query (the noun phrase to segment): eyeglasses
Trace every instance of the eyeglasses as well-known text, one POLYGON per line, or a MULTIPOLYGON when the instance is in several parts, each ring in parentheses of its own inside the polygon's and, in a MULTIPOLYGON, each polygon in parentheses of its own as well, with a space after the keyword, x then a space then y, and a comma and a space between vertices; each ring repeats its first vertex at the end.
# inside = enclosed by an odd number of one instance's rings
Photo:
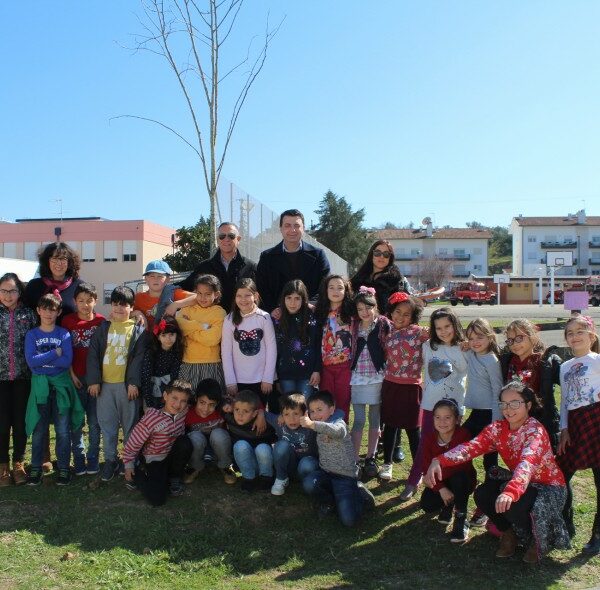
POLYGON ((66 263, 68 262, 68 258, 66 257, 51 257, 50 260, 55 262, 56 263, 66 263))
POLYGON ((16 289, 12 289, 8 290, 4 289, 0 289, 0 294, 7 296, 17 295, 20 292, 16 289))
POLYGON ((384 257, 385 259, 389 259, 391 255, 392 254, 388 251, 374 250, 372 254, 373 254, 374 257, 384 257))
POLYGON ((498 402, 498 406, 501 411, 505 410, 509 408, 515 410, 519 408, 522 404, 528 403, 522 400, 512 400, 508 402, 498 402))
POLYGON ((527 336, 525 335, 518 335, 514 337, 516 338, 506 338, 506 343, 509 347, 516 343, 517 344, 519 344, 524 341, 527 336))
POLYGON ((228 237, 229 239, 234 240, 237 236, 237 234, 235 233, 221 233, 223 234, 218 234, 218 238, 219 240, 223 240, 228 237))

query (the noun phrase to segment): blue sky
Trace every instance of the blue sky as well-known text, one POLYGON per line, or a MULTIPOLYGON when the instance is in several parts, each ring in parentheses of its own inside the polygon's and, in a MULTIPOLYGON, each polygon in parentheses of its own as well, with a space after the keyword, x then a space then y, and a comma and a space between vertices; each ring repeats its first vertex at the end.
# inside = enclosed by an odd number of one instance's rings
MULTIPOLYGON (((245 105, 228 154, 223 174, 276 211, 298 205, 310 221, 323 193, 331 189, 367 211, 366 224, 418 222, 431 215, 436 225, 463 226, 469 220, 508 226, 513 215, 564 215, 585 206, 588 214, 599 214, 600 92, 600 3, 592 1, 448 1, 248 0, 229 50, 231 56, 244 55, 249 38, 262 32, 268 11, 272 24, 286 18, 271 47, 268 60, 245 105)), ((0 39, 0 193, 2 218, 57 216, 60 197, 65 216, 98 215, 112 219, 145 218, 176 227, 192 224, 209 210, 198 159, 189 149, 162 129, 139 121, 109 118, 126 113, 161 119, 189 136, 190 122, 170 71, 158 57, 124 49, 141 30, 136 15, 141 12, 138 0, 23 1, 0 4, 3 33, 0 39)), ((235 85, 222 89, 225 104, 235 85)))

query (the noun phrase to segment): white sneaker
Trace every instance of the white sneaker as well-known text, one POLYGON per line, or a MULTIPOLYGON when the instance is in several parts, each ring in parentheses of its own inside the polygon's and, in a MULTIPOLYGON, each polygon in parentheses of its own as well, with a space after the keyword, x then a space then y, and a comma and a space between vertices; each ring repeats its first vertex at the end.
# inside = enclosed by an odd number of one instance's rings
POLYGON ((289 483, 289 478, 285 479, 275 479, 273 486, 271 488, 271 494, 278 496, 285 494, 285 489, 289 483))
POLYGON ((392 474, 393 468, 392 464, 383 464, 378 473, 378 477, 384 481, 388 481, 392 479, 392 474))

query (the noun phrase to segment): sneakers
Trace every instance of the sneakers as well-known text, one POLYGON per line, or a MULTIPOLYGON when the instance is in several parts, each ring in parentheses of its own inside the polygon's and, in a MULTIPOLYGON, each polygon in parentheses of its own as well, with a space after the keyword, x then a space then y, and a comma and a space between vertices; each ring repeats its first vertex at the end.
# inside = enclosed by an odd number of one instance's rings
POLYGON ((467 541, 469 532, 469 527, 466 521, 466 514, 457 512, 454 516, 454 522, 450 537, 450 541, 453 543, 463 543, 467 541))
POLYGON ((42 468, 32 468, 27 481, 27 485, 32 486, 39 486, 42 482, 42 475, 43 473, 42 468))
POLYGON ((186 484, 190 484, 194 482, 198 477, 200 473, 200 470, 194 470, 184 475, 183 479, 183 483, 186 484))
POLYGON ((360 480, 357 484, 359 493, 365 512, 371 512, 375 507, 375 499, 373 495, 360 480))
POLYGON ((478 508, 476 508, 468 523, 470 527, 474 527, 477 528, 486 526, 488 521, 488 517, 478 508))
POLYGON ((405 454, 400 446, 396 446, 393 452, 393 461, 397 463, 402 462, 405 460, 405 454))
POLYGON ((81 463, 77 461, 75 461, 74 471, 76 476, 82 476, 87 474, 87 470, 85 464, 85 462, 81 463))
POLYGON ((271 494, 276 496, 280 496, 285 493, 285 489, 289 483, 289 478, 284 479, 276 479, 271 489, 271 494))
POLYGON ((0 464, 0 487, 4 487, 12 485, 12 481, 8 463, 0 464))
POLYGON ((27 483, 27 475, 24 466, 23 462, 14 462, 13 465, 13 472, 12 472, 14 483, 18 486, 27 483))
POLYGON ((70 469, 60 469, 56 480, 56 485, 61 486, 66 486, 70 484, 71 480, 71 473, 70 469))
POLYGON ((256 488, 257 480, 256 478, 251 479, 243 478, 242 481, 241 486, 241 490, 246 493, 252 493, 254 492, 256 488))
POLYGON ((452 522, 453 508, 453 504, 443 507, 440 511, 438 517, 438 522, 444 525, 448 525, 452 522))
POLYGON ((406 485, 404 489, 400 495, 399 498, 401 502, 404 502, 412 498, 417 490, 417 486, 410 484, 406 484, 406 485))
POLYGON ((237 480, 237 476, 236 473, 231 465, 229 467, 221 469, 221 472, 223 476, 225 484, 231 485, 235 484, 237 480))
POLYGON ((89 475, 94 475, 98 474, 100 470, 99 466, 99 462, 98 459, 89 459, 88 457, 86 473, 89 475))
POLYGON ((379 479, 386 481, 390 481, 392 478, 392 474, 393 468, 392 464, 388 463, 386 463, 382 465, 382 466, 379 470, 378 475, 379 479))
POLYGON ((132 491, 137 491, 138 488, 134 480, 128 481, 130 480, 125 480, 125 486, 127 490, 132 491))
POLYGON ((111 481, 118 471, 119 469, 119 464, 117 461, 113 461, 107 460, 104 464, 101 471, 101 481, 106 482, 111 481))
POLYGON ((377 477, 378 473, 378 467, 376 461, 374 457, 367 457, 364 462, 363 473, 363 477, 366 479, 371 479, 377 477))
POLYGON ((184 486, 181 480, 177 479, 172 479, 169 484, 169 492, 171 496, 175 497, 182 496, 185 490, 184 486))

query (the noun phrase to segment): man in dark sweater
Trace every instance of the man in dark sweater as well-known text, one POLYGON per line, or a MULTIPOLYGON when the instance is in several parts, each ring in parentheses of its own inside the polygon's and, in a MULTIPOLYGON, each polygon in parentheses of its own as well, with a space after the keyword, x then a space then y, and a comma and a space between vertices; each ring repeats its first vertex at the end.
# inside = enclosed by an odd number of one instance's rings
POLYGON ((251 278, 255 281, 256 271, 256 264, 250 260, 242 256, 238 249, 241 238, 238 227, 233 222, 223 222, 218 228, 218 248, 215 254, 210 258, 200 262, 186 279, 179 283, 180 288, 191 292, 195 290, 195 279, 202 274, 211 274, 217 276, 221 283, 222 289, 221 299, 219 304, 229 313, 233 298, 235 285, 240 278, 251 278))
POLYGON ((330 265, 323 250, 315 247, 303 241, 304 229, 304 216, 298 209, 292 209, 283 212, 280 217, 280 229, 283 240, 275 246, 262 252, 260 256, 256 272, 256 280, 261 299, 261 308, 270 312, 279 305, 279 300, 283 287, 289 280, 296 279, 302 280, 306 286, 311 300, 316 298, 321 280, 330 273, 330 265))

